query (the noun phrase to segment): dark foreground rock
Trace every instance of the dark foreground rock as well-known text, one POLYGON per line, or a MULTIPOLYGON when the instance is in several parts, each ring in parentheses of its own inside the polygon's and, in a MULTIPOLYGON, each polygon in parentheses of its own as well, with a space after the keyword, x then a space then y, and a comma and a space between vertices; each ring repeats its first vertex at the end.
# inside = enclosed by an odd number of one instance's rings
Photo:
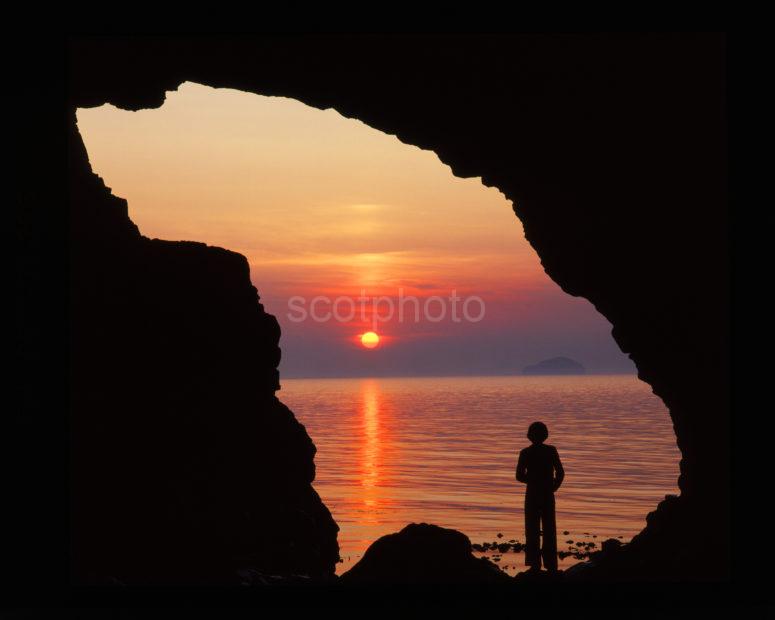
MULTIPOLYGON (((61 530, 61 508, 46 498, 74 494, 71 523, 85 535, 71 555, 85 561, 87 548, 115 561, 117 541, 139 540, 147 548, 129 551, 155 569, 158 554, 186 562, 165 546, 160 530, 147 540, 120 504, 165 488, 166 499, 181 491, 182 515, 196 516, 174 539, 192 555, 215 539, 245 540, 261 530, 255 516, 284 522, 282 505, 312 524, 309 551, 288 526, 266 543, 313 559, 317 552, 326 571, 333 563, 334 528, 309 486, 312 451, 300 431, 297 444, 275 437, 266 425, 273 419, 292 436, 297 428, 260 383, 272 375, 255 369, 276 352, 274 337, 262 344, 244 335, 268 333, 243 268, 214 268, 216 251, 199 246, 170 245, 118 237, 133 234, 127 217, 108 213, 126 207, 102 188, 103 204, 63 200, 61 159, 59 118, 72 127, 75 107, 112 103, 128 110, 160 106, 167 91, 188 80, 215 87, 294 98, 320 108, 331 108, 418 147, 432 150, 460 177, 478 177, 510 198, 548 275, 570 294, 588 299, 612 324, 614 338, 669 409, 681 453, 680 497, 661 504, 644 533, 622 552, 632 570, 612 567, 617 576, 665 578, 665 568, 680 579, 728 579, 730 563, 729 260, 725 40, 723 34, 612 35, 480 37, 284 37, 237 38, 80 37, 69 41, 67 56, 68 97, 32 94, 61 80, 44 72, 64 67, 60 35, 42 69, 24 72, 19 139, 14 149, 17 258, 18 374, 23 404, 3 418, 13 421, 7 447, 18 450, 12 464, 24 474, 9 477, 5 505, 15 523, 3 549, 13 580, 38 581, 42 555, 61 548, 50 533, 61 530), (82 323, 72 341, 79 363, 70 387, 64 368, 66 245, 91 254, 82 273, 78 256, 70 266, 79 283, 72 311, 89 309, 97 324, 82 323), (253 320, 228 312, 228 324, 214 321, 212 297, 196 276, 174 296, 173 280, 161 275, 176 263, 186 273, 211 273, 227 295, 253 295, 239 307, 254 310, 253 320), (60 460, 63 433, 73 431, 82 448, 66 482, 60 460), (226 361, 223 371, 240 367, 251 380, 209 383, 204 378, 226 361), (234 498, 211 523, 204 507, 215 492, 234 498), (166 297, 143 295, 139 282, 149 274, 166 297), (166 397, 149 398, 148 379, 156 375, 166 397), (157 462, 175 464, 176 474, 154 475, 157 462), (105 424, 111 428, 100 455, 93 452, 105 424), (63 405, 72 390, 79 405, 66 416, 63 405), (66 236, 67 216, 86 225, 66 236), (300 478, 284 467, 290 461, 309 472, 300 478), (253 441, 252 423, 264 428, 261 446, 253 441), (146 324, 154 329, 153 337, 132 339, 146 324), (285 489, 300 501, 257 489, 285 489), (103 493, 115 504, 108 513, 99 504, 103 493), (242 500, 255 503, 247 518, 239 509, 242 500), (204 486, 202 471, 219 469, 204 486), (302 496, 318 511, 300 510, 302 496), (219 339, 211 326, 229 327, 219 339), (246 406, 251 395, 269 399, 246 406), (85 516, 103 531, 89 531, 85 516), (181 383, 188 366, 199 369, 181 383), (102 238, 102 245, 85 241, 84 236, 102 238), (225 275, 239 273, 235 288, 225 275), (188 326, 172 328, 175 315, 188 326), (224 404, 224 394, 243 405, 224 404), (200 259, 201 269, 182 268, 200 259), (122 271, 111 268, 122 255, 122 271), (91 497, 97 508, 79 503, 91 497)), ((96 181, 83 155, 71 159, 66 181, 82 198, 96 181)), ((145 503, 149 522, 176 522, 155 498, 145 503)), ((756 411, 739 410, 738 421, 756 421, 756 411)))
POLYGON ((313 488, 315 446, 292 412, 277 399, 280 328, 274 316, 266 313, 250 280, 247 260, 239 254, 200 243, 163 241, 144 237, 128 217, 126 201, 113 195, 91 168, 72 113, 70 117, 70 268, 70 509, 72 576, 75 583, 171 584, 242 583, 242 573, 278 576, 302 575, 317 579, 333 575, 338 558, 337 525, 313 488))
POLYGON ((473 557, 471 543, 468 537, 458 531, 424 523, 412 523, 399 532, 381 537, 369 547, 361 560, 340 578, 341 583, 393 583, 416 584, 447 583, 507 583, 511 578, 503 572, 494 564, 485 558, 473 557))
POLYGON ((565 583, 566 579, 566 571, 561 570, 555 571, 539 570, 541 571, 526 570, 515 575, 514 582, 518 584, 552 585, 565 583))
MULTIPOLYGON (((567 568, 566 580, 599 582, 668 580, 672 581, 687 580, 685 567, 695 557, 687 551, 687 546, 700 544, 693 539, 697 537, 698 524, 704 516, 700 513, 687 513, 679 497, 670 494, 646 517, 647 527, 626 544, 616 539, 609 539, 602 542, 600 550, 589 554, 589 560, 567 568)), ((697 569, 697 573, 710 574, 714 570, 713 566, 703 566, 697 569)), ((713 552, 715 538, 708 538, 701 541, 713 552)), ((718 561, 724 561, 721 553, 718 561)))

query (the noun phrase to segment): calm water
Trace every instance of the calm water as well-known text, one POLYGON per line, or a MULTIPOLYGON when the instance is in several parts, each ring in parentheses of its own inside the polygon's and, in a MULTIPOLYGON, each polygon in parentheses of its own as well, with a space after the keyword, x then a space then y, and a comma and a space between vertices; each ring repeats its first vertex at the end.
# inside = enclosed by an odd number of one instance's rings
MULTIPOLYGON (((628 540, 645 526, 645 516, 666 494, 677 493, 679 453, 668 412, 649 387, 633 376, 617 376, 340 379, 284 379, 280 396, 302 422, 317 446, 315 487, 340 526, 341 573, 357 561, 371 542, 412 522, 426 522, 461 530, 474 542, 494 541, 497 534, 524 542, 522 508, 524 487, 514 480, 517 450, 529 444, 524 433, 531 422, 542 419, 550 429, 549 443, 557 446, 566 470, 565 482, 557 495, 558 548, 565 549, 564 539, 599 541, 616 535, 628 540)), ((511 573, 523 569, 523 554, 505 554, 500 563, 511 573)), ((567 557, 560 566, 568 566, 576 560, 567 557)))

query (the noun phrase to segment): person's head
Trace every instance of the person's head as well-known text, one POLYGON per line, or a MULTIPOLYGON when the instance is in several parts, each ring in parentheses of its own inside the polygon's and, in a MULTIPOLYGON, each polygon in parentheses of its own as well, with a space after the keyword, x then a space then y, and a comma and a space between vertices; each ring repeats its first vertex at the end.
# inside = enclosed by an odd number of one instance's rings
POLYGON ((548 438, 549 434, 548 429, 544 423, 538 421, 531 424, 528 429, 527 436, 530 441, 534 444, 539 444, 544 442, 548 438))

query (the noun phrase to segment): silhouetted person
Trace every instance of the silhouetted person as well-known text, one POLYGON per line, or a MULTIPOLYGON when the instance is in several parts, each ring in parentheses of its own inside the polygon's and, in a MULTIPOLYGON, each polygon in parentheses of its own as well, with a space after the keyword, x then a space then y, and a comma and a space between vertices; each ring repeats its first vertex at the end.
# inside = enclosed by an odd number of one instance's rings
POLYGON ((556 447, 543 444, 549 435, 547 427, 542 422, 534 422, 528 429, 527 436, 533 444, 520 451, 516 471, 516 480, 527 484, 524 508, 526 544, 526 554, 525 563, 533 570, 540 570, 542 556, 544 566, 551 571, 557 571, 557 552, 554 493, 560 486, 564 478, 564 471, 556 447), (543 543, 539 551, 539 538, 543 531, 543 543))

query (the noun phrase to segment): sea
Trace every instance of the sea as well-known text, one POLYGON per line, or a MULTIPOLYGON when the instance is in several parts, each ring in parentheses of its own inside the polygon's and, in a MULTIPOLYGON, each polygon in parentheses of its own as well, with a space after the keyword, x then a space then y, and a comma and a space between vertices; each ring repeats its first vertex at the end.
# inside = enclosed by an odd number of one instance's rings
MULTIPOLYGON (((595 551, 607 537, 627 542, 645 526, 645 517, 667 494, 677 494, 680 455, 667 409, 650 387, 633 375, 584 375, 580 376, 522 376, 311 379, 283 379, 279 396, 295 413, 317 446, 315 488, 339 524, 340 575, 358 561, 370 544, 383 535, 399 531, 409 523, 430 523, 464 532, 474 543, 524 541, 523 511, 524 487, 514 479, 518 450, 530 444, 525 435, 530 422, 542 421, 550 428, 548 443, 557 447, 565 470, 565 481, 556 495, 558 549, 595 551)), ((483 552, 510 575, 524 570, 524 553, 483 552)), ((560 560, 560 568, 566 568, 581 559, 570 555, 560 560)))

